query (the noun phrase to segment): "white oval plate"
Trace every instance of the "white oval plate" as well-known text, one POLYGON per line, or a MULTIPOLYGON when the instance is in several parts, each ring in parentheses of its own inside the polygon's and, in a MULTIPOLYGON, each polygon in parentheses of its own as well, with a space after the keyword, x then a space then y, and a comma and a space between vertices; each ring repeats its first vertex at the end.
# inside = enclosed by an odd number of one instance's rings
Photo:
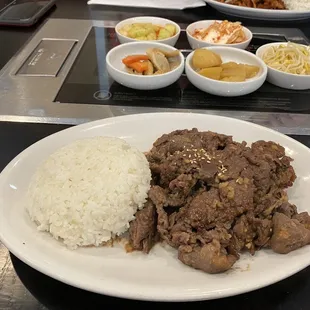
POLYGON ((218 11, 222 13, 234 16, 245 18, 264 20, 272 20, 277 21, 281 20, 288 21, 294 21, 299 20, 310 19, 310 10, 304 11, 282 10, 261 9, 244 7, 227 4, 218 2, 214 0, 204 0, 205 2, 218 11))
POLYGON ((269 285, 296 273, 310 264, 310 245, 287 255, 279 255, 267 250, 260 251, 253 257, 246 255, 227 273, 211 275, 198 271, 184 265, 178 260, 174 249, 158 245, 147 255, 138 252, 127 254, 121 247, 109 248, 87 248, 71 251, 46 233, 38 232, 35 225, 30 221, 23 204, 25 192, 31 177, 40 162, 46 158, 49 154, 65 144, 80 138, 102 135, 120 137, 144 151, 149 150, 157 137, 172 130, 196 127, 201 130, 210 130, 221 133, 231 135, 238 141, 246 140, 250 143, 259 139, 272 140, 286 147, 287 153, 295 159, 293 164, 298 177, 294 186, 289 192, 290 200, 297 205, 300 211, 310 211, 310 164, 309 166, 310 150, 296 141, 277 132, 243 121, 211 115, 180 113, 163 113, 153 114, 149 113, 105 119, 70 128, 50 136, 34 144, 17 156, 0 174, 0 238, 6 247, 22 261, 43 273, 68 284, 90 291, 120 297, 144 300, 173 301, 184 301, 220 298, 250 291, 269 285))

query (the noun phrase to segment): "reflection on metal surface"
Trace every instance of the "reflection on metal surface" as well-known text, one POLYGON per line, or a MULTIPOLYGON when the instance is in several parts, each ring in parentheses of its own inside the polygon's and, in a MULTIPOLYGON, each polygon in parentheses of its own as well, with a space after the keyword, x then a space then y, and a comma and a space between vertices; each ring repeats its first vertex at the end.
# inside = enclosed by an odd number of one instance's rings
POLYGON ((16 75, 33 76, 41 76, 56 77, 76 42, 77 41, 71 40, 47 39, 42 39, 42 40, 29 56, 18 71, 16 75))
MULTIPOLYGON (((81 20, 50 19, 35 35, 22 51, 13 58, 0 73, 0 84, 5 86, 0 89, 0 121, 7 121, 68 124, 78 124, 93 120, 115 116, 151 112, 180 112, 214 114, 236 118, 252 122, 272 128, 288 134, 303 134, 310 135, 310 114, 303 114, 304 110, 297 108, 294 101, 291 107, 295 109, 294 113, 290 113, 290 108, 286 111, 279 113, 274 111, 270 112, 230 109, 232 110, 212 108, 198 102, 199 98, 187 98, 191 93, 181 94, 182 99, 186 95, 187 100, 195 99, 198 103, 194 108, 190 106, 181 108, 169 106, 169 102, 161 101, 162 105, 158 107, 142 106, 134 106, 136 98, 132 96, 126 105, 106 105, 110 99, 110 92, 114 96, 113 92, 109 89, 109 77, 104 69, 106 48, 105 41, 99 30, 96 34, 96 56, 87 60, 90 67, 95 63, 99 68, 100 81, 89 97, 98 104, 77 104, 78 101, 58 103, 54 101, 79 53, 92 28, 109 27, 113 28, 118 21, 112 22, 81 20), (52 78, 44 78, 37 76, 24 76, 15 74, 41 42, 47 38, 67 42, 76 42, 74 47, 69 54, 60 71, 55 69, 47 73, 56 75, 52 78)), ((304 40, 308 40, 299 29, 275 28, 271 31, 266 28, 250 27, 253 32, 262 36, 271 32, 288 40, 293 37, 304 40)), ((88 67, 74 78, 82 80, 84 84, 92 83, 86 76, 88 67)), ((277 98, 276 94, 266 99, 265 105, 276 104, 284 106, 285 102, 276 102, 277 98)), ((78 93, 80 81, 72 88, 72 97, 78 93)), ((184 47, 184 53, 191 51, 184 47)), ((108 31, 109 35, 113 35, 113 31, 108 31)), ((180 24, 183 29, 187 26, 180 24)), ((120 92, 116 95, 121 96, 120 92)))

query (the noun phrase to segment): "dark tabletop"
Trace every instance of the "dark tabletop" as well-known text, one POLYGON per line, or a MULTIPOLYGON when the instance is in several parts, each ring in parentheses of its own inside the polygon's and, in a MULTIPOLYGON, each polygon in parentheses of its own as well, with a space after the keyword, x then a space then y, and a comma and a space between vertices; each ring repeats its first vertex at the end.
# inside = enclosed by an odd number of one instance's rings
MULTIPOLYGON (((158 304, 118 299, 91 293, 67 286, 40 273, 29 267, 8 252, 0 242, 0 310, 8 310, 12 309, 25 310, 54 309, 83 309, 87 310, 102 309, 107 306, 135 306, 135 308, 158 307, 158 304)), ((173 307, 181 307, 196 306, 207 309, 216 309, 223 306, 228 309, 253 310, 303 310, 310 309, 310 267, 289 278, 269 287, 251 293, 224 299, 197 303, 193 305, 183 304, 173 305, 173 307)), ((92 8, 88 7, 85 0, 59 0, 56 8, 49 13, 45 17, 85 19, 114 20, 120 20, 131 16, 146 15, 164 16, 177 22, 188 23, 202 19, 219 19, 228 18, 208 7, 181 11, 172 11, 136 9, 97 6, 92 8)), ((0 142, 2 146, 0 154, 0 172, 10 160, 29 145, 50 134, 66 128, 66 126, 60 125, 13 123, 0 123, 0 142)), ((43 23, 45 18, 36 25, 28 28, 0 28, 0 70, 43 23)), ((249 26, 264 26, 289 27, 300 28, 310 39, 310 21, 289 23, 270 23, 247 20, 240 20, 249 26)), ((304 136, 294 136, 294 138, 310 147, 310 137, 304 136)))

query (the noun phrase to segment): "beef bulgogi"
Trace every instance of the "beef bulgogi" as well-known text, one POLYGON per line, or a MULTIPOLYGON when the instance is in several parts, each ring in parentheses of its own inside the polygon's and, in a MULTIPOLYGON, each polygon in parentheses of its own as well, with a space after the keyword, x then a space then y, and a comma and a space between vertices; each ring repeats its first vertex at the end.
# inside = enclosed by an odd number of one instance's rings
POLYGON ((161 136, 153 145, 147 156, 152 173, 152 184, 145 208, 138 212, 135 220, 131 222, 129 233, 132 247, 136 250, 142 250, 147 254, 158 238, 178 250, 178 257, 184 264, 209 273, 219 273, 230 269, 239 258, 242 251, 248 251, 252 254, 263 248, 271 248, 274 252, 284 254, 304 246, 310 243, 310 215, 306 212, 298 214, 296 206, 289 203, 286 189, 292 186, 296 178, 294 170, 291 165, 292 159, 285 155, 285 148, 273 142, 258 141, 249 146, 244 142, 240 143, 233 141, 232 137, 211 132, 200 132, 195 128, 191 130, 178 130, 161 136))

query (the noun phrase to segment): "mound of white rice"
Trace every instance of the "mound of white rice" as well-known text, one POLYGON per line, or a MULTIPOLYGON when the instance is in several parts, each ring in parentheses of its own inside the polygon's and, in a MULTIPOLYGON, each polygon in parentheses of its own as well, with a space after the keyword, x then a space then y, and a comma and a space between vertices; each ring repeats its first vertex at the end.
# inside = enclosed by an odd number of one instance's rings
POLYGON ((50 232, 54 238, 62 240, 68 247, 73 248, 80 246, 98 246, 115 236, 124 233, 129 227, 129 222, 134 219, 134 215, 138 209, 143 208, 150 186, 151 174, 147 160, 144 154, 121 139, 106 137, 96 137, 76 141, 58 150, 47 158, 39 167, 32 179, 28 191, 26 208, 32 220, 36 222, 40 231, 50 232))
POLYGON ((285 0, 283 1, 287 9, 291 10, 300 11, 305 11, 310 10, 310 0, 285 0))

